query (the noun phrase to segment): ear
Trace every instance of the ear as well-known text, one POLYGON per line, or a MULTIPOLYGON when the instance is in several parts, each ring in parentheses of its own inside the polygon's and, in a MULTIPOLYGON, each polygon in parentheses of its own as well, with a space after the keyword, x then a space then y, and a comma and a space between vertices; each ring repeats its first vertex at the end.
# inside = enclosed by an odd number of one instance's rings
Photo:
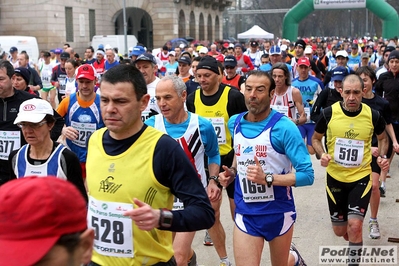
POLYGON ((85 264, 89 264, 91 260, 94 241, 94 230, 92 229, 87 229, 81 234, 80 239, 79 247, 81 256, 81 263, 85 264))
POLYGON ((275 90, 274 88, 270 93, 270 97, 272 98, 274 96, 275 90))
POLYGON ((188 91, 184 90, 183 89, 181 97, 184 103, 186 100, 187 96, 187 92, 188 91))
POLYGON ((148 105, 150 99, 150 95, 149 94, 145 94, 145 96, 144 94, 140 100, 141 104, 140 109, 141 112, 145 110, 148 105))

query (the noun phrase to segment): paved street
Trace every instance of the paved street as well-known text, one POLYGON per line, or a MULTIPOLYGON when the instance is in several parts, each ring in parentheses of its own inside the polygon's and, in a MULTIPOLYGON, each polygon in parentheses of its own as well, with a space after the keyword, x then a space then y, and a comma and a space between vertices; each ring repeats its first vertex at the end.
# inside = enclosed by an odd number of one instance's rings
MULTIPOLYGON (((315 173, 315 183, 310 187, 294 188, 294 193, 297 209, 297 220, 295 227, 293 240, 308 266, 318 265, 318 256, 319 246, 324 245, 347 245, 347 243, 343 238, 339 238, 334 235, 331 226, 327 204, 327 200, 325 190, 325 168, 320 166, 320 162, 316 160, 315 156, 311 156, 315 173)), ((380 225, 381 239, 377 240, 368 239, 368 230, 369 210, 366 216, 363 229, 364 245, 392 245, 399 246, 399 244, 387 242, 388 237, 399 237, 399 203, 394 203, 399 196, 399 170, 398 166, 399 160, 396 155, 391 166, 391 173, 392 177, 387 180, 387 196, 381 199, 381 201, 378 219, 380 225)), ((205 233, 201 231, 196 234, 193 245, 197 255, 197 260, 199 265, 210 266, 215 266, 219 265, 219 260, 214 247, 205 247, 202 243, 205 233)), ((231 221, 226 192, 224 192, 222 211, 222 220, 226 233, 226 238, 227 250, 229 258, 234 264, 234 259, 232 243, 233 222, 231 221)), ((263 253, 261 265, 270 265, 268 246, 265 242, 265 249, 263 253)))

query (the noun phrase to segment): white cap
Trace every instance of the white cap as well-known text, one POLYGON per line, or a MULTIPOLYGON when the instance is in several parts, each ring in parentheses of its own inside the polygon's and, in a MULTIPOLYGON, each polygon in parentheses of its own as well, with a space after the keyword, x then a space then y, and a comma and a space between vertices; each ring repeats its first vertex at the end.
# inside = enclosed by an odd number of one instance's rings
POLYGON ((230 48, 234 48, 234 44, 232 43, 230 43, 228 47, 230 48))
POLYGON ((207 54, 208 52, 208 51, 207 47, 203 47, 199 50, 199 54, 203 53, 207 54))
POLYGON ((336 57, 341 56, 347 58, 348 58, 348 54, 345 50, 341 50, 336 53, 336 57))
POLYGON ((313 52, 313 51, 312 47, 308 46, 307 46, 304 51, 304 54, 312 54, 313 52))
POLYGON ((133 47, 129 47, 128 51, 131 52, 133 51, 133 47))
POLYGON ((284 44, 280 46, 281 51, 286 51, 287 49, 287 45, 284 44))
POLYGON ((182 43, 178 46, 182 49, 186 48, 184 47, 186 46, 182 43))
POLYGON ((106 50, 113 49, 111 45, 110 44, 106 44, 104 48, 106 50))
POLYGON ((25 101, 21 104, 19 108, 19 112, 16 119, 15 118, 14 124, 20 123, 21 122, 25 122, 38 123, 42 121, 47 114, 51 115, 55 115, 52 107, 48 101, 41 99, 37 98, 33 98, 25 101))

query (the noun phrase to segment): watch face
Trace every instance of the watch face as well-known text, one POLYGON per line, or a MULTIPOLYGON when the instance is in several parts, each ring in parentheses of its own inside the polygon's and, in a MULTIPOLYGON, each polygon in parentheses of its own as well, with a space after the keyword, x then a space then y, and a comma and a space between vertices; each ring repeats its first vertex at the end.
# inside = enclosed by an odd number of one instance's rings
POLYGON ((172 221, 172 219, 167 217, 164 217, 163 219, 163 223, 162 221, 163 225, 171 225, 172 221))

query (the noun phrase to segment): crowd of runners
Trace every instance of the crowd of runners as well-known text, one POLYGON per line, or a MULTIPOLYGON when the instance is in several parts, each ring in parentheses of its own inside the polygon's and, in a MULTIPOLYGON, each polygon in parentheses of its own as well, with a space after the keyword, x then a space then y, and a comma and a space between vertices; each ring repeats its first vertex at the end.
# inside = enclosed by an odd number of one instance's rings
MULTIPOLYGON (((9 265, 111 265, 198 265, 196 252, 192 247, 195 232, 207 228, 203 243, 211 249, 209 256, 218 256, 221 266, 233 265, 227 254, 227 247, 233 245, 235 265, 259 265, 265 240, 269 243, 271 265, 306 265, 306 260, 292 241, 295 221, 297 217, 292 187, 311 186, 315 180, 311 157, 315 156, 326 169, 326 195, 334 234, 348 241, 349 250, 363 247, 362 229, 366 212, 370 205, 369 236, 373 240, 381 237, 377 216, 381 198, 389 192, 386 183, 393 155, 399 152, 399 88, 396 80, 399 73, 399 45, 396 37, 391 39, 300 38, 296 40, 251 40, 246 43, 216 42, 208 46, 197 44, 172 46, 169 42, 159 49, 151 51, 140 44, 130 48, 128 57, 124 58, 111 46, 88 47, 82 60, 67 43, 63 48, 42 52, 37 64, 33 64, 26 52, 13 46, 8 53, 0 51, 0 212, 0 245, 9 247, 0 251, 0 264, 9 265), (228 212, 235 226, 233 232, 226 232, 220 218, 222 212, 228 212), (227 193, 230 210, 221 210, 223 190, 227 193), (233 243, 226 242, 226 234, 233 234, 233 243)), ((355 266, 360 254, 350 253, 349 258, 355 266)))

